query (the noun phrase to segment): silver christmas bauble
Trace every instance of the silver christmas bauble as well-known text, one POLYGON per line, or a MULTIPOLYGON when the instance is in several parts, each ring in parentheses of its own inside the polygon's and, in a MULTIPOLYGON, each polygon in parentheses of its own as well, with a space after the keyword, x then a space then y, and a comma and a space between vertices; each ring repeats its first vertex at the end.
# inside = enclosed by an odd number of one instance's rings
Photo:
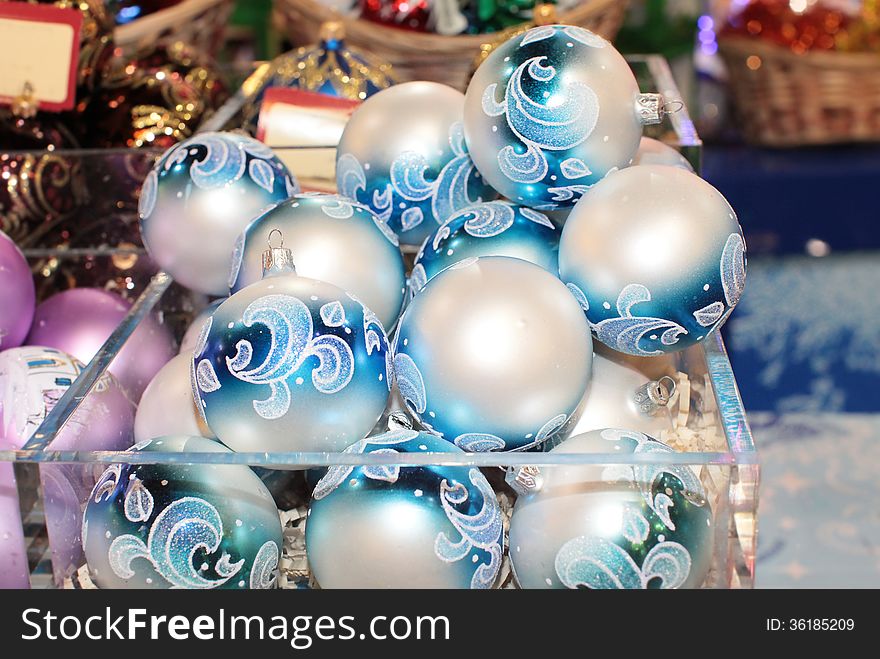
POLYGON ((658 140, 648 137, 642 137, 632 165, 666 165, 678 167, 687 171, 693 172, 694 170, 689 161, 678 151, 674 148, 658 140))
POLYGON ((460 208, 496 196, 495 192, 484 183, 468 155, 462 128, 464 96, 450 87, 432 82, 420 81, 400 84, 378 92, 364 102, 354 113, 346 125, 337 150, 336 177, 338 193, 365 204, 394 230, 403 244, 416 245, 460 208))
POLYGON ((411 292, 415 294, 433 277, 446 268, 467 258, 483 256, 508 256, 531 262, 558 276, 558 247, 561 231, 541 212, 505 201, 490 201, 470 206, 456 213, 428 237, 418 253, 410 279, 411 292))
MULTIPOLYGON (((322 588, 491 588, 499 571, 503 550, 503 521, 495 493, 479 469, 466 467, 374 465, 376 466, 332 466, 314 488, 306 528, 306 548, 312 573, 322 588)), ((434 435, 411 430, 394 430, 359 441, 344 453, 395 455, 409 453, 457 453, 461 450, 434 435)))
POLYGON ((270 240, 270 234, 280 232, 284 246, 292 250, 298 274, 333 284, 358 297, 380 320, 386 328, 392 328, 402 308, 405 290, 405 267, 396 236, 386 223, 365 207, 336 195, 306 193, 296 195, 255 220, 241 237, 235 251, 230 278, 230 292, 234 293, 261 278, 261 255, 270 240))
POLYGON ((253 283, 226 299, 208 320, 193 351, 192 379, 196 394, 211 431, 225 444, 236 451, 339 451, 367 435, 382 414, 389 393, 390 359, 386 334, 376 316, 352 296, 333 284, 282 272, 253 283))
POLYGON ((626 428, 657 437, 663 432, 671 429, 671 417, 665 404, 674 389, 670 379, 664 378, 663 382, 652 380, 637 370, 619 361, 596 352, 593 357, 591 379, 579 409, 577 419, 570 432, 571 435, 577 435, 593 430, 608 428, 626 428))
POLYGON ((146 388, 140 400, 135 417, 134 426, 134 437, 136 442, 167 435, 188 435, 212 438, 213 435, 198 410, 194 401, 190 375, 192 358, 190 354, 178 354, 163 366, 146 388))
MULTIPOLYGON (((279 516, 271 495, 253 471, 245 465, 181 464, 116 464, 106 470, 89 496, 82 523, 82 540, 91 578, 101 588, 265 589, 274 586, 282 544, 282 531, 279 516)), ((201 453, 230 451, 219 443, 204 438, 175 436, 149 440, 132 447, 137 452, 201 453)))
POLYGON ((284 165, 265 144, 240 133, 208 133, 197 135, 169 149, 159 160, 145 179, 139 201, 140 230, 143 241, 152 258, 179 283, 198 292, 214 295, 225 295, 228 290, 228 274, 235 242, 249 222, 271 207, 299 191, 298 184, 284 165))
POLYGON ((206 306, 196 315, 187 328, 180 342, 179 354, 190 354, 197 343, 200 332, 206 321, 226 298, 220 298, 210 303, 206 306))
POLYGON ((510 200, 545 211, 573 205, 586 191, 611 171, 628 166, 636 154, 643 124, 659 120, 659 99, 654 95, 641 95, 635 78, 623 57, 608 41, 581 27, 562 25, 537 26, 494 49, 477 70, 469 84, 465 100, 464 132, 472 159, 487 182, 510 200))
MULTIPOLYGON (((704 582, 710 566, 713 546, 713 517, 703 486, 690 466, 647 463, 634 464, 580 465, 540 467, 540 490, 518 497, 510 520, 509 553, 516 580, 524 588, 589 588, 593 589, 696 588, 704 582)), ((673 449, 639 432, 606 428, 571 437, 550 452, 560 454, 604 453, 624 458, 630 454, 666 454, 673 449)))
POLYGON ((598 340, 615 350, 643 357, 678 351, 701 341, 724 322, 740 298, 745 282, 746 267, 744 238, 733 209, 716 189, 694 174, 673 166, 643 165, 620 170, 600 183, 573 209, 563 229, 560 245, 560 277, 577 297, 598 340))
POLYGON ((576 300, 558 279, 539 266, 515 258, 490 256, 465 260, 439 273, 415 296, 403 315, 396 336, 394 367, 397 384, 410 410, 423 425, 465 450, 476 451, 521 449, 544 442, 568 420, 584 393, 590 378, 592 347, 589 330, 576 300))

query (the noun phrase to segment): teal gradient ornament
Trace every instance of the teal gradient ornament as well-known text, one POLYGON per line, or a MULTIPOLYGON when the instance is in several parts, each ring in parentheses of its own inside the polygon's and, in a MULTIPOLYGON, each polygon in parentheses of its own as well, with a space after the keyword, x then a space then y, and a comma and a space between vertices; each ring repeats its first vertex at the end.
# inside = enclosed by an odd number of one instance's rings
MULTIPOLYGON (((713 516, 704 488, 691 466, 646 462, 641 464, 580 465, 540 467, 540 487, 518 498, 511 517, 509 543, 512 568, 519 585, 524 588, 587 588, 592 589, 699 588, 705 580, 711 563, 713 543, 713 516)), ((572 437, 553 449, 551 453, 602 453, 616 455, 669 454, 673 449, 639 432, 605 428, 572 437)))
POLYGON ((139 198, 140 231, 144 244, 152 258, 179 283, 198 292, 218 296, 227 294, 229 268, 236 240, 250 222, 269 208, 299 192, 299 186, 285 166, 265 144, 242 134, 209 132, 199 134, 169 149, 158 161, 144 181, 139 198))
POLYGON ((417 256, 410 280, 411 291, 414 295, 433 277, 446 268, 467 258, 483 256, 507 256, 524 260, 540 266, 552 274, 558 275, 558 249, 561 232, 542 212, 505 201, 492 201, 473 205, 458 212, 426 239, 417 256))
POLYGON ((381 91, 366 100, 354 113, 346 126, 337 149, 336 176, 338 193, 367 206, 392 228, 403 244, 416 245, 459 209, 474 203, 494 198, 498 195, 482 180, 467 151, 462 126, 464 95, 452 88, 438 83, 421 81, 400 84, 381 91))
MULTIPOLYGON (((91 579, 101 588, 264 589, 274 587, 282 543, 282 531, 279 516, 271 495, 256 475, 246 465, 141 464, 115 464, 105 471, 90 494, 82 521, 82 540, 91 579)), ((205 438, 170 436, 138 443, 132 450, 139 452, 229 452, 221 445, 205 438)))
POLYGON ((467 451, 521 450, 541 444, 566 424, 583 396, 591 376, 592 346, 589 328, 575 299, 557 277, 531 262, 509 257, 490 256, 466 259, 439 273, 413 298, 401 318, 395 339, 394 368, 397 386, 407 406, 422 426, 467 451))
MULTIPOLYGON (((314 488, 306 529, 306 548, 312 573, 322 588, 492 588, 499 570, 503 551, 503 523, 500 508, 492 488, 479 469, 466 467, 374 465, 376 466, 332 466, 314 488)), ((461 453, 460 449, 434 435, 413 430, 399 429, 362 440, 346 449, 344 453, 394 455, 410 453, 461 453)))
POLYGON ((552 210, 571 206, 606 174, 629 165, 636 153, 644 124, 660 122, 661 102, 657 94, 640 94, 635 78, 623 57, 607 40, 581 27, 562 25, 537 26, 495 48, 481 64, 467 87, 464 116, 464 132, 470 155, 486 182, 507 198, 539 210, 552 210))
POLYGON ((210 428, 220 441, 236 451, 338 451, 369 434, 384 410, 390 386, 391 361, 386 334, 379 319, 353 295, 332 284, 296 275, 290 249, 272 248, 264 252, 264 278, 228 297, 205 323, 193 352, 192 375, 195 399, 210 428))
POLYGON ((595 337, 613 350, 639 356, 654 356, 678 351, 701 342, 724 323, 742 295, 746 276, 745 241, 734 211, 718 191, 695 174, 678 167, 662 165, 638 165, 619 171, 598 184, 571 212, 563 228, 559 254, 560 276, 582 305, 595 337))
POLYGON ((385 327, 391 328, 397 320, 403 304, 405 289, 405 268, 397 237, 387 224, 366 207, 338 195, 300 193, 253 221, 240 238, 234 253, 230 279, 230 292, 234 293, 261 278, 261 256, 271 233, 280 231, 284 238, 284 245, 294 253, 297 271, 300 275, 333 284, 354 295, 375 313, 385 327))

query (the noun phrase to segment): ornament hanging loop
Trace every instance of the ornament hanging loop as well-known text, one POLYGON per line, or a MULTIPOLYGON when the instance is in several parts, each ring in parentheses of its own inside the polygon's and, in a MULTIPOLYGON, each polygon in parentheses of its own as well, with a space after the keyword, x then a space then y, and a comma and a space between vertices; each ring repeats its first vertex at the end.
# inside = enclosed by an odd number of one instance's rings
POLYGON ((680 100, 676 99, 675 100, 663 101, 660 110, 663 116, 673 114, 679 112, 684 108, 684 103, 680 100))
POLYGON ((276 228, 271 230, 267 239, 268 249, 262 253, 262 268, 263 278, 277 275, 296 274, 292 251, 283 247, 283 235, 281 231, 276 228), (272 242, 273 236, 277 233, 279 239, 279 243, 278 247, 273 246, 272 242))
POLYGON ((651 416, 655 414, 661 409, 667 406, 675 392, 676 385, 674 379, 669 376, 663 376, 659 380, 648 382, 637 389, 634 395, 634 400, 639 410, 644 414, 651 416))

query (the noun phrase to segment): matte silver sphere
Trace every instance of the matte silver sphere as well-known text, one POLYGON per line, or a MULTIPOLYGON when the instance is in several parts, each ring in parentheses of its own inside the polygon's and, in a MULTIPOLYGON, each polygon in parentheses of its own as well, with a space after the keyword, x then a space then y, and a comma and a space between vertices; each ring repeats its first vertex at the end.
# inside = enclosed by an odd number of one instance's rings
POLYGON ((139 201, 140 228, 143 241, 152 258, 179 283, 196 291, 212 295, 227 295, 229 268, 236 239, 250 222, 269 208, 299 191, 299 186, 285 166, 265 144, 242 134, 209 132, 197 135, 169 149, 159 160, 145 179, 139 201))
POLYGON ((140 400, 135 417, 134 428, 135 443, 166 435, 200 436, 213 439, 213 435, 199 412, 194 399, 190 375, 192 358, 190 354, 178 354, 163 366, 146 388, 140 400))
POLYGON ((639 93, 637 82, 624 58, 611 44, 596 34, 577 26, 552 25, 536 27, 494 49, 473 76, 466 92, 464 130, 471 157, 486 181, 510 200, 544 210, 570 206, 609 172, 629 165, 637 150, 643 122, 637 108, 639 93))
MULTIPOLYGON (((510 522, 509 553, 515 577, 522 588, 590 588, 594 589, 697 588, 705 581, 711 562, 713 543, 713 517, 703 486, 689 465, 630 464, 540 467, 542 486, 537 492, 518 497, 510 522)), ((632 454, 662 454, 672 452, 669 447, 641 433, 627 430, 603 429, 569 438, 550 453, 604 453, 625 459, 632 454)))
MULTIPOLYGON (((478 468, 448 466, 412 467, 389 465, 331 467, 315 486, 306 527, 306 548, 312 573, 322 588, 491 588, 500 568, 503 549, 503 518, 493 489, 478 468)), ((391 459, 409 453, 461 453, 459 449, 434 435, 413 430, 395 430, 362 440, 346 449, 344 453, 365 454, 384 454, 391 459)))
POLYGON ((100 478, 88 498, 82 520, 82 544, 92 580, 102 589, 264 589, 276 587, 277 569, 282 547, 282 530, 277 509, 269 491, 247 465, 213 464, 186 464, 186 453, 230 453, 229 449, 217 442, 198 437, 168 436, 135 444, 131 451, 179 453, 181 462, 173 464, 116 464, 109 467, 100 478))
POLYGON ((237 451, 339 451, 367 435, 383 413, 390 389, 391 363, 387 335, 375 315, 351 295, 333 284, 291 274, 271 274, 226 299, 206 322, 192 356, 191 380, 209 428, 224 444, 237 451))
POLYGON ((642 165, 620 170, 597 185, 574 207, 563 229, 559 255, 560 275, 581 303, 596 338, 613 349, 634 355, 647 356, 678 351, 704 340, 707 335, 723 323, 740 298, 745 282, 745 242, 733 208, 715 188, 694 174, 679 168, 659 165, 642 165))
POLYGON ((481 178, 467 152, 462 127, 465 96, 453 88, 433 82, 420 81, 400 84, 378 92, 363 103, 347 123, 337 150, 336 178, 338 193, 365 204, 393 229, 404 244, 417 245, 457 210, 473 203, 493 198, 497 195, 481 178))
POLYGON ((576 300, 558 279, 539 266, 515 258, 492 256, 468 259, 446 269, 433 278, 409 305, 402 317, 396 339, 394 370, 400 390, 409 408, 421 423, 467 451, 522 449, 540 443, 557 431, 575 410, 589 382, 592 351, 590 332, 576 300))
POLYGON ((689 161, 678 151, 674 148, 658 140, 648 137, 642 137, 632 165, 666 165, 678 167, 687 171, 694 172, 693 168, 689 161))
POLYGON ((592 377, 579 410, 577 420, 569 434, 576 435, 593 430, 608 428, 626 428, 657 437, 663 432, 671 429, 671 418, 667 407, 658 407, 649 413, 642 408, 638 401, 638 393, 652 383, 651 379, 634 368, 598 353, 594 353, 592 365, 592 377))
MULTIPOLYGON (((280 232, 284 247, 292 250, 298 275, 333 284, 357 297, 377 316, 386 328, 392 328, 402 308, 406 283, 405 268, 397 237, 386 224, 367 208, 337 195, 304 193, 296 195, 255 220, 244 232, 235 251, 230 278, 230 294, 262 278, 262 252, 267 248, 272 232, 280 232)), ((280 238, 276 235, 272 239, 277 243, 280 238)))

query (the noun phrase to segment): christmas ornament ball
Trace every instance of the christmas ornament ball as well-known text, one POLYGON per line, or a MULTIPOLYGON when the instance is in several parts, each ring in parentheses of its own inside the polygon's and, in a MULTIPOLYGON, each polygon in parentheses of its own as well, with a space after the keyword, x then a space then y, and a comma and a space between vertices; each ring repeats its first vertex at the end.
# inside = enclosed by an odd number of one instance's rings
POLYGON ((467 88, 464 115, 464 132, 471 157, 488 184, 512 201, 538 209, 549 210, 570 206, 608 173, 629 165, 636 153, 644 124, 659 122, 659 96, 640 93, 635 78, 623 57, 612 45, 598 35, 578 26, 548 25, 533 28, 494 49, 476 71, 467 88))
MULTIPOLYGON (((273 499, 258 477, 245 465, 195 464, 116 464, 106 470, 89 496, 82 522, 83 545, 91 579, 101 588, 133 588, 252 589, 273 587, 282 544, 281 523, 273 499)), ((220 453, 230 451, 217 442, 197 437, 170 436, 142 442, 131 449, 139 452, 220 453)))
POLYGON ((656 139, 644 136, 641 139, 638 150, 632 164, 635 165, 667 165, 681 168, 690 172, 694 171, 692 166, 688 160, 676 149, 656 139))
POLYGON ((468 154, 463 135, 462 122, 465 96, 453 88, 435 82, 419 81, 399 84, 374 94, 355 111, 346 125, 337 150, 336 177, 339 194, 365 204, 390 226, 404 244, 416 245, 460 208, 497 196, 482 179, 468 154))
MULTIPOLYGON (((72 356, 60 350, 43 346, 28 345, 0 352, 0 446, 20 449, 30 440, 41 423, 81 373, 84 364, 72 356)), ((54 450, 123 450, 132 444, 133 406, 115 377, 108 373, 101 377, 88 395, 53 440, 50 447, 54 450)))
MULTIPOLYGON (((369 465, 371 466, 332 466, 314 488, 306 529, 306 548, 312 573, 322 588, 491 588, 499 571, 503 550, 503 525, 501 512, 494 491, 482 473, 476 468, 449 466, 427 466, 369 465)), ((394 455, 409 453, 461 453, 460 449, 432 434, 410 430, 393 430, 360 441, 346 449, 344 453, 394 455)))
POLYGON ((335 285, 282 272, 247 286, 224 301, 205 324, 193 353, 193 380, 197 401, 212 432, 226 445, 237 451, 339 451, 368 434, 382 414, 388 396, 390 371, 387 336, 375 315, 352 296, 335 285))
POLYGON ((541 212, 505 201, 491 201, 470 206, 456 213, 428 237, 418 253, 410 280, 412 294, 417 293, 431 278, 444 269, 466 258, 482 256, 508 256, 531 262, 558 276, 558 248, 561 231, 541 212))
POLYGON ((299 191, 298 184, 284 165, 266 145, 241 133, 208 133, 196 135, 166 151, 144 180, 139 201, 140 228, 144 244, 153 259, 179 283, 199 292, 214 295, 226 295, 230 263, 236 240, 249 222, 271 207, 299 191))
POLYGON ((0 350, 16 347, 22 343, 27 335, 33 318, 35 307, 35 288, 31 271, 23 254, 14 242, 4 233, 0 231, 0 294, 0 309, 4 310, 0 318, 0 350))
POLYGON ((516 258, 492 256, 468 259, 448 268, 433 278, 412 301, 403 314, 396 337, 394 364, 396 381, 407 406, 423 426, 438 433, 458 447, 471 451, 523 449, 541 443, 559 429, 575 410, 589 382, 592 352, 589 328, 575 299, 558 279, 539 266, 516 258))
MULTIPOLYGON (((89 362, 129 311, 131 303, 113 292, 95 288, 74 288, 52 295, 37 306, 32 327, 27 339, 27 344, 51 347, 68 353, 83 363, 89 362)), ((149 314, 138 326, 111 362, 109 369, 134 401, 138 400, 146 387, 163 365, 175 354, 173 337, 167 328, 149 314)))
POLYGON ((595 430, 607 428, 626 428, 656 437, 673 428, 669 410, 665 404, 674 389, 670 384, 671 378, 664 377, 661 381, 653 380, 631 366, 616 358, 619 352, 607 357, 596 350, 593 355, 591 379, 577 415, 577 419, 571 431, 572 436, 595 430), (652 390, 658 394, 653 404, 649 394, 652 390))
POLYGON ((734 211, 718 191, 696 175, 679 168, 660 165, 640 165, 622 170, 602 181, 573 209, 563 229, 559 252, 560 275, 579 300, 596 338, 615 350, 643 357, 678 351, 702 341, 713 330, 721 326, 739 300, 746 280, 745 242, 734 211))
POLYGON ((251 223, 237 243, 230 276, 230 292, 234 293, 261 278, 261 255, 271 240, 280 241, 294 253, 297 274, 333 284, 354 295, 376 314, 385 327, 392 327, 396 321, 403 303, 406 279, 403 259, 396 236, 386 223, 365 207, 337 195, 303 193, 297 195, 272 209, 251 223))
POLYGON ((206 306, 193 318, 180 341, 179 354, 191 354, 198 341, 199 334, 206 321, 226 298, 224 297, 211 302, 206 306))
POLYGON ((190 376, 192 359, 190 354, 178 354, 162 367, 147 387, 140 399, 134 421, 134 437, 136 442, 168 435, 185 435, 212 438, 213 435, 196 407, 190 376))
MULTIPOLYGON (((580 465, 541 467, 542 488, 518 498, 510 520, 509 553, 516 580, 522 588, 589 588, 593 589, 698 588, 704 582, 711 562, 713 542, 713 517, 703 486, 689 465, 636 464, 580 465)), ((669 447, 643 434, 629 430, 605 429, 570 437, 550 453, 602 453, 620 455, 673 452, 669 447)))

